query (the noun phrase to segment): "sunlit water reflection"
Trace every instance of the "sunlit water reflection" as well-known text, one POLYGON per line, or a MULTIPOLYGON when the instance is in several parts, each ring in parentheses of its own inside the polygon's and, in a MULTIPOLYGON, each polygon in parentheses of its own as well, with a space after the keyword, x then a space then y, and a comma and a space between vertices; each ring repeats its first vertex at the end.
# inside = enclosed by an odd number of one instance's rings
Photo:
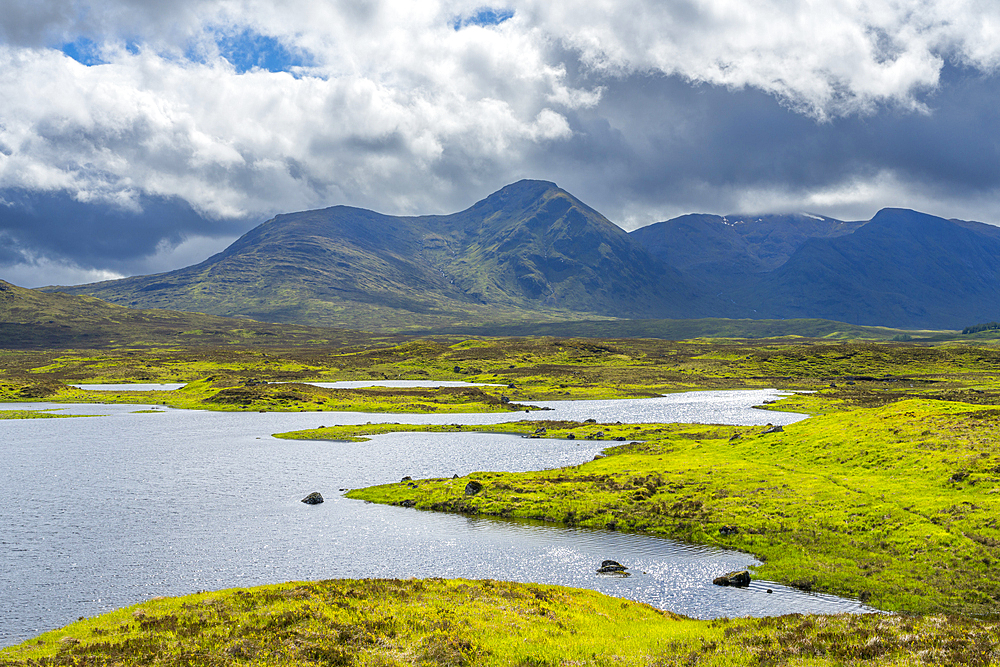
POLYGON ((528 439, 502 433, 388 434, 364 443, 289 441, 269 437, 271 433, 324 425, 375 422, 484 424, 522 418, 593 419, 604 422, 687 421, 748 423, 789 423, 802 417, 750 409, 775 394, 756 391, 735 399, 730 392, 704 392, 633 401, 580 401, 545 412, 481 415, 378 415, 355 413, 226 413, 162 409, 160 414, 134 413, 144 406, 20 404, 0 405, 0 409, 55 408, 62 412, 105 416, 90 418, 0 421, 0 486, 5 492, 0 515, 0 645, 10 645, 53 627, 158 595, 180 595, 198 590, 330 577, 462 577, 533 581, 591 588, 698 617, 861 611, 859 603, 756 582, 747 590, 713 587, 712 576, 753 563, 747 554, 694 547, 643 536, 471 518, 361 503, 342 498, 339 490, 398 480, 403 476, 439 477, 485 470, 532 470, 579 463, 591 459, 607 442, 528 439), (626 579, 599 577, 594 570, 605 557, 628 564, 634 576, 626 579), (299 500, 314 489, 322 492, 328 502, 308 507, 299 500))

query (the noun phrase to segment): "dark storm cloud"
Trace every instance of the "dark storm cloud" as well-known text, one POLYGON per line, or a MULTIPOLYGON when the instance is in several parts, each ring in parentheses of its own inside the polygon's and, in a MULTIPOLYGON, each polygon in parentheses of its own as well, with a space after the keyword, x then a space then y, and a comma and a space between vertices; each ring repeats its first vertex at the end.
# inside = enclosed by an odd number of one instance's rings
POLYGON ((90 203, 79 202, 64 193, 43 193, 23 191, 7 191, 0 194, 6 204, 0 207, 0 264, 15 263, 25 258, 25 249, 31 249, 32 254, 52 259, 71 260, 81 268, 98 268, 126 274, 135 266, 137 259, 153 255, 167 246, 180 244, 189 236, 239 234, 254 223, 244 220, 208 221, 199 215, 184 201, 151 197, 141 199, 142 211, 132 211, 100 202, 90 203))
MULTIPOLYGON (((875 181, 884 173, 942 201, 942 213, 949 202, 990 199, 1000 188, 1000 111, 994 100, 1000 99, 1000 80, 947 67, 939 89, 922 98, 928 112, 892 109, 820 122, 792 111, 769 95, 752 89, 732 90, 716 86, 692 84, 677 77, 647 75, 606 80, 603 98, 598 106, 569 114, 575 138, 534 155, 536 168, 583 195, 614 219, 643 204, 650 208, 673 205, 676 211, 731 213, 746 205, 748 192, 787 192, 788 203, 775 196, 773 206, 800 209, 808 194, 839 183, 875 181)), ((844 214, 873 210, 873 202, 831 201, 819 213, 844 214)), ((986 221, 1000 224, 1000 214, 984 206, 954 213, 973 214, 986 221)), ((893 192, 875 206, 906 206, 910 191, 900 190, 896 201, 893 192)))

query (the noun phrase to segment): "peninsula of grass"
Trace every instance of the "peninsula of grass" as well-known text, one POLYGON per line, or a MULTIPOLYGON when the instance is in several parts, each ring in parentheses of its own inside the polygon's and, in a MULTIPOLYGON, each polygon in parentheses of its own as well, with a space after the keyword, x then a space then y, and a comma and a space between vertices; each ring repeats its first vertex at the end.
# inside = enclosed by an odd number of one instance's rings
POLYGON ((638 532, 747 551, 763 561, 755 576, 807 589, 858 598, 880 609, 922 613, 995 614, 1000 604, 1000 409, 955 402, 910 399, 879 407, 816 416, 768 434, 763 427, 684 425, 578 425, 566 431, 581 434, 628 432, 635 441, 605 449, 606 456, 578 466, 526 473, 483 472, 456 479, 430 479, 352 490, 347 497, 422 509, 494 516, 540 519, 568 525, 638 532))
POLYGON ((64 403, 153 404, 176 408, 227 411, 346 411, 380 413, 451 413, 531 411, 536 407, 512 402, 498 391, 489 392, 475 386, 463 387, 329 389, 301 383, 271 383, 228 375, 215 375, 192 382, 174 391, 132 391, 126 390, 104 391, 80 389, 52 380, 40 382, 0 382, 0 402, 37 401, 64 403))
POLYGON ((559 420, 523 420, 489 425, 464 426, 459 424, 446 425, 383 423, 360 425, 339 425, 272 434, 276 438, 294 440, 323 440, 353 442, 366 442, 371 436, 402 432, 470 432, 519 434, 532 438, 559 438, 597 440, 626 440, 630 438, 642 437, 646 434, 658 434, 670 426, 658 425, 646 426, 624 425, 596 425, 596 423, 559 420))
POLYGON ((940 616, 918 618, 878 614, 826 616, 793 615, 776 618, 698 621, 590 591, 544 585, 483 581, 430 579, 426 580, 338 580, 290 583, 158 599, 81 621, 0 652, 0 667, 26 667, 232 665, 274 666, 325 665, 372 667, 504 665, 550 667, 573 665, 600 666, 881 665, 994 665, 1000 645, 997 622, 940 616))
POLYGON ((13 420, 30 419, 69 418, 74 417, 82 417, 86 415, 57 414, 47 410, 0 410, 0 420, 15 419, 13 420))

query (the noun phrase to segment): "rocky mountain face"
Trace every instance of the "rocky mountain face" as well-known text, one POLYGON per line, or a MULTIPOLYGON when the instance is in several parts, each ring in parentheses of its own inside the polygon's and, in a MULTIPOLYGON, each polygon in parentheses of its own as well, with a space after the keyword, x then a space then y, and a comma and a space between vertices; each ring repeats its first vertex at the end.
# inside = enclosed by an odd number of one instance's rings
POLYGON ((58 289, 75 294, 90 294, 115 303, 140 308, 169 308, 271 321, 368 328, 445 325, 466 322, 576 319, 581 315, 622 317, 681 317, 700 312, 696 293, 687 288, 679 272, 654 258, 617 226, 554 184, 541 181, 522 181, 506 187, 461 213, 440 216, 396 217, 344 206, 277 216, 244 235, 224 251, 199 264, 172 272, 58 289))
POLYGON ((885 209, 869 221, 847 222, 809 214, 746 216, 687 215, 627 233, 572 195, 546 181, 522 181, 506 187, 465 210, 451 215, 399 217, 343 206, 276 216, 244 235, 223 252, 193 266, 161 274, 57 289, 139 308, 164 308, 284 322, 368 329, 445 326, 476 323, 577 320, 587 318, 825 318, 856 324, 919 328, 956 328, 1000 318, 1000 230, 989 225, 944 219, 902 209, 885 209))

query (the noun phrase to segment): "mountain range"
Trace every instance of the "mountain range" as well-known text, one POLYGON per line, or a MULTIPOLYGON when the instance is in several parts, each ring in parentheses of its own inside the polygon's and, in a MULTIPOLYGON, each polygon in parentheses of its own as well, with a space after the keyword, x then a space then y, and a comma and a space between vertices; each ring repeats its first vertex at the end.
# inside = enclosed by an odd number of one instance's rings
POLYGON ((1000 229, 986 224, 944 219, 904 209, 884 209, 868 221, 842 221, 810 214, 740 216, 688 215, 627 232, 552 182, 525 180, 508 186, 463 211, 449 215, 400 217, 344 206, 280 215, 254 228, 222 252, 192 266, 160 274, 47 290, 89 295, 134 308, 157 308, 252 318, 256 320, 376 330, 445 327, 461 324, 540 322, 610 318, 822 318, 856 324, 928 329, 955 329, 1000 318, 1000 229))

